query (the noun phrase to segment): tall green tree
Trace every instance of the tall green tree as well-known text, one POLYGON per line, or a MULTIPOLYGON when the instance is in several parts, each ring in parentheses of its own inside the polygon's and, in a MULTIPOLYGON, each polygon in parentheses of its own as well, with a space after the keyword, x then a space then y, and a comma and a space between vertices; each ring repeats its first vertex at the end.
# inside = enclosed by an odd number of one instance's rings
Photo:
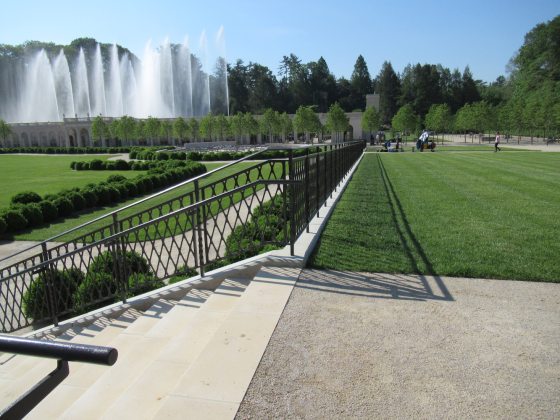
POLYGON ((158 138, 160 130, 160 120, 154 117, 149 116, 145 122, 144 132, 145 136, 150 142, 152 146, 155 144, 155 140, 158 138))
POLYGON ((225 141, 229 135, 230 133, 230 125, 229 120, 224 114, 220 114, 215 117, 215 120, 216 134, 220 141, 225 141))
POLYGON ((200 119, 200 132, 204 139, 208 141, 213 141, 214 137, 216 133, 216 118, 212 114, 208 114, 200 119))
POLYGON ((428 129, 444 134, 450 128, 451 124, 451 118, 452 118, 449 106, 446 104, 435 104, 431 106, 429 111, 425 118, 425 124, 428 129))
POLYGON ((280 130, 280 125, 279 116, 278 112, 268 108, 264 113, 262 117, 259 122, 260 126, 261 133, 267 135, 269 142, 273 142, 275 138, 275 135, 279 134, 280 130))
POLYGON ((381 123, 381 119, 379 113, 375 107, 370 106, 366 108, 365 112, 362 115, 361 124, 363 129, 365 129, 369 131, 371 137, 373 132, 379 130, 381 123))
POLYGON ((323 113, 329 109, 329 105, 336 97, 336 81, 334 77, 330 72, 329 68, 324 58, 321 56, 317 62, 310 62, 307 66, 309 70, 309 83, 312 94, 312 103, 316 108, 317 111, 323 113))
POLYGON ((187 133, 188 125, 184 118, 183 117, 180 117, 176 118, 173 124, 173 136, 178 140, 180 144, 182 144, 186 137, 187 133))
POLYGON ((228 66, 228 77, 229 99, 229 109, 231 114, 235 114, 239 112, 245 112, 249 110, 249 87, 250 85, 247 67, 242 60, 237 60, 234 66, 228 66))
POLYGON ((132 138, 133 138, 136 124, 136 120, 134 118, 125 115, 119 119, 118 126, 118 137, 123 140, 125 145, 129 145, 132 138))
POLYGON ((405 136, 407 133, 411 133, 416 131, 419 125, 419 117, 415 113, 413 108, 411 104, 406 104, 399 109, 395 115, 392 120, 392 128, 397 131, 404 133, 405 136))
POLYGON ((108 133, 108 129, 107 125, 101 116, 98 116, 93 119, 91 128, 92 130, 92 136, 94 140, 98 141, 101 146, 104 147, 106 146, 105 141, 108 133))
POLYGON ((373 87, 371 77, 366 62, 362 55, 359 55, 354 66, 350 81, 351 89, 351 103, 354 109, 364 110, 366 101, 365 98, 366 94, 373 93, 373 87))
POLYGON ((1 137, 3 141, 2 145, 5 147, 7 146, 7 140, 8 136, 12 134, 12 132, 11 128, 4 120, 0 119, 0 137, 1 137))
POLYGON ((401 90, 400 81, 390 62, 385 61, 382 66, 378 76, 376 85, 377 91, 380 95, 379 111, 381 120, 384 123, 389 123, 398 110, 398 102, 401 95, 401 90))
POLYGON ((173 127, 170 121, 168 120, 161 120, 160 122, 158 134, 160 139, 164 140, 169 145, 172 137, 173 130, 173 127))
POLYGON ((349 119, 344 112, 344 111, 336 101, 329 109, 327 114, 326 125, 327 129, 331 132, 332 138, 335 142, 343 141, 344 137, 344 133, 347 129, 349 125, 349 119))
POLYGON ((280 132, 282 136, 282 140, 285 144, 287 137, 288 134, 293 132, 293 126, 291 118, 290 118, 286 112, 283 112, 280 116, 279 120, 280 126, 280 132))
POLYGON ((188 122, 187 136, 188 140, 192 142, 196 142, 198 140, 200 132, 200 126, 199 122, 196 118, 192 117, 188 122))
POLYGON ((243 123, 243 115, 240 111, 234 115, 230 117, 230 127, 232 134, 237 142, 238 142, 242 139, 244 134, 245 134, 243 123))
POLYGON ((310 134, 319 132, 321 129, 321 124, 317 116, 313 110, 311 106, 300 106, 297 110, 293 121, 293 125, 298 133, 304 133, 306 142, 310 142, 310 134))

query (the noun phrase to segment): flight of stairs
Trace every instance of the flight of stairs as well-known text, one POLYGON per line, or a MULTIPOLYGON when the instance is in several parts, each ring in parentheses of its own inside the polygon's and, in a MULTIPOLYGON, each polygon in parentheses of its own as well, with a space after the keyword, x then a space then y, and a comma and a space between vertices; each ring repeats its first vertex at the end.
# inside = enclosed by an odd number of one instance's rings
MULTIPOLYGON (((184 293, 161 298, 145 310, 129 308, 114 318, 100 317, 90 324, 76 325, 64 331, 56 340, 115 347, 119 354, 118 361, 112 367, 70 362, 70 375, 29 414, 27 418, 110 419, 197 418, 230 419, 234 417, 294 286, 300 271, 297 267, 266 266, 239 277, 231 276, 225 279, 213 290, 185 288, 184 293)), ((3 356, 0 360, 0 407, 5 407, 54 369, 56 361, 25 356, 3 356)))

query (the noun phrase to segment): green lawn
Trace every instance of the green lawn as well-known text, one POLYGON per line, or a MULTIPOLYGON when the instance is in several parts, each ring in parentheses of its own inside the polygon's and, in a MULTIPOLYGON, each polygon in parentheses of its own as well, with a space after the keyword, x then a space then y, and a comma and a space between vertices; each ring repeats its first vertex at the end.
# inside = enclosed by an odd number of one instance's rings
POLYGON ((560 282, 560 219, 558 211, 560 200, 560 153, 450 153, 366 154, 353 179, 336 208, 310 263, 314 267, 356 271, 402 273, 417 273, 472 277, 560 282))
MULTIPOLYGON (((37 241, 44 240, 90 221, 141 199, 141 197, 137 197, 130 200, 113 205, 95 209, 83 212, 77 216, 66 218, 42 227, 20 233, 13 236, 13 239, 20 240, 33 240, 37 241)), ((184 187, 155 198, 132 208, 119 213, 119 219, 156 205, 163 202, 185 194, 193 190, 193 185, 189 184, 184 187)), ((256 162, 250 161, 246 161, 232 166, 224 170, 210 176, 201 182, 201 187, 207 184, 256 164, 256 162)), ((110 224, 110 220, 106 218, 59 238, 56 241, 66 241, 78 236, 89 233, 97 228, 110 224)), ((208 171, 224 165, 227 163, 205 162, 201 162, 206 166, 208 171)), ((172 231, 175 221, 171 219, 168 229, 172 231)), ((228 181, 228 188, 233 188, 234 181, 228 181)), ((240 200, 241 196, 239 194, 234 197, 234 201, 240 200)), ((221 185, 217 188, 216 193, 221 193, 221 185)), ((143 233, 135 239, 142 240, 143 233)), ((174 205, 173 210, 178 209, 179 205, 174 205)), ((268 171, 265 169, 263 175, 267 176, 268 171)), ((163 230, 165 227, 163 224, 158 227, 163 230)), ((218 208, 216 203, 211 209, 218 208)), ((122 173, 129 173, 127 170, 122 173)), ((258 172, 254 169, 253 173, 258 172)), ((92 171, 82 171, 85 172, 94 172, 92 171)), ((226 202, 221 204, 225 206, 226 202)))
POLYGON ((75 171, 70 168, 71 161, 81 161, 97 159, 106 160, 113 155, 74 155, 70 156, 50 155, 0 155, 0 166, 2 176, 0 182, 0 208, 8 206, 12 196, 23 191, 34 191, 42 196, 74 187, 82 187, 92 182, 96 183, 104 180, 113 174, 120 174, 127 177, 133 177, 145 172, 139 171, 75 171))

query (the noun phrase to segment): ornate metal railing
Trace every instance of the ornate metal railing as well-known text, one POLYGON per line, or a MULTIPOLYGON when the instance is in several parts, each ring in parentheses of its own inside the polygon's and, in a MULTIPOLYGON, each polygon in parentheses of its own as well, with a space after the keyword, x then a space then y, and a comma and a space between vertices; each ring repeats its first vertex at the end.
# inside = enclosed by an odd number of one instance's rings
POLYGON ((193 179, 190 189, 167 201, 119 218, 113 213, 113 223, 104 227, 103 234, 98 229, 76 241, 50 248, 43 242, 41 254, 27 258, 0 271, 0 327, 3 332, 10 332, 32 324, 47 324, 115 302, 122 301, 180 278, 187 278, 196 273, 204 274, 206 270, 244 258, 272 247, 293 246, 296 240, 362 153, 364 142, 354 142, 308 150, 304 156, 264 161, 210 183, 202 184, 200 178, 193 179))

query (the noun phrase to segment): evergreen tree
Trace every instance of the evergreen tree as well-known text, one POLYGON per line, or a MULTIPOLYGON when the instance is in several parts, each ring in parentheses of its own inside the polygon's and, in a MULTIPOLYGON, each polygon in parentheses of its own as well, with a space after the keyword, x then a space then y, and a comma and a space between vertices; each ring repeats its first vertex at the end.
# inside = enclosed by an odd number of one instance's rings
POLYGON ((377 91, 380 95, 380 102, 379 111, 382 123, 389 123, 398 109, 398 101, 401 94, 400 83, 399 79, 392 67, 390 62, 385 61, 383 64, 377 79, 377 91))
POLYGON ((372 81, 365 60, 362 55, 359 55, 354 66, 354 69, 350 79, 351 91, 351 102, 353 110, 357 109, 361 110, 365 110, 365 98, 366 94, 372 93, 372 81))

